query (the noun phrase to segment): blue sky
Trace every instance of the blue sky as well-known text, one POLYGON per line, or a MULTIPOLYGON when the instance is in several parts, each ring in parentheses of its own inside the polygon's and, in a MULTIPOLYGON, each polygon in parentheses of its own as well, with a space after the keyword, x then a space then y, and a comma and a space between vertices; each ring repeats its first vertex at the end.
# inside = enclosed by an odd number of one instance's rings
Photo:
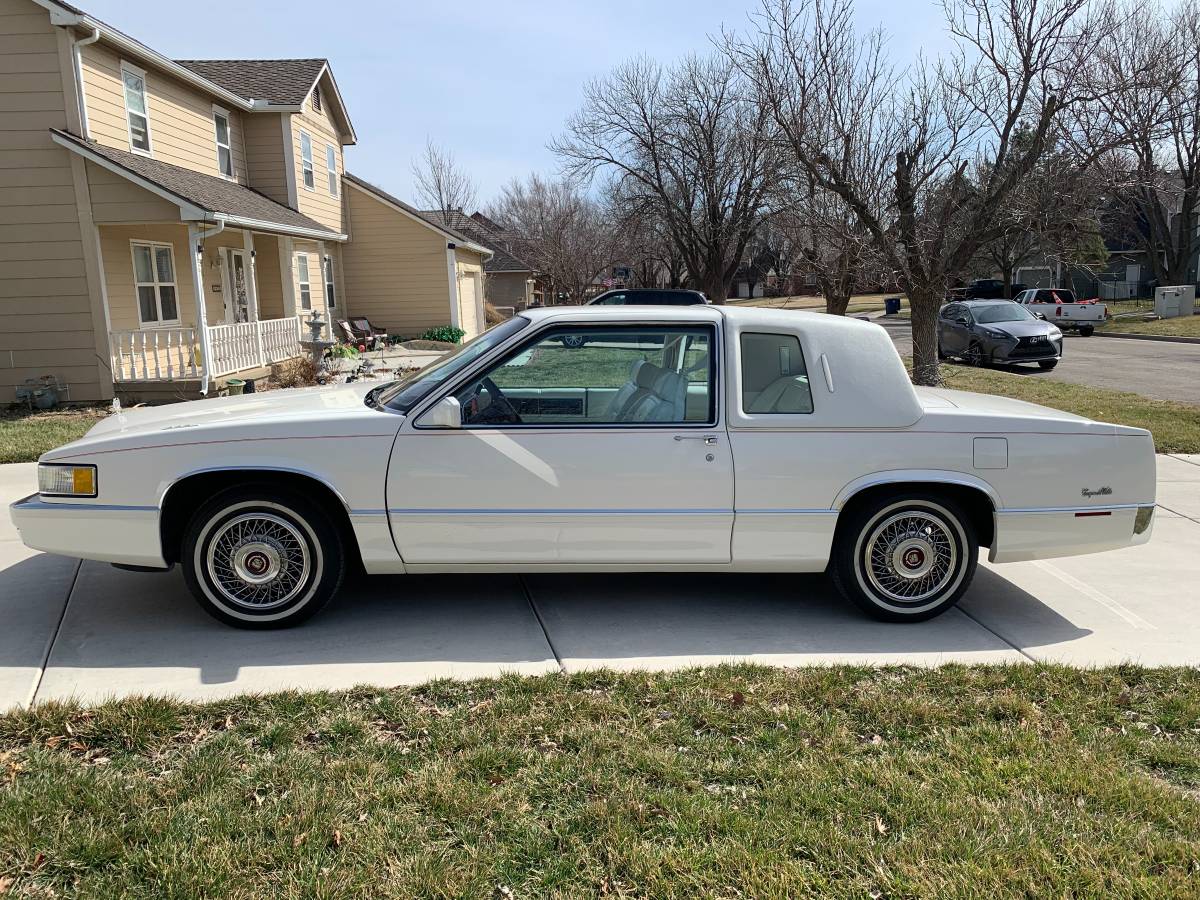
MULTIPOLYGON (((328 57, 359 135, 359 145, 347 150, 347 167, 404 199, 412 199, 411 163, 429 137, 451 150, 479 183, 481 206, 511 177, 556 168, 555 159, 544 147, 578 105, 583 82, 642 52, 664 61, 708 45, 708 36, 725 27, 742 28, 755 4, 749 0, 598 0, 588 3, 561 0, 428 2, 365 0, 204 0, 202 16, 195 5, 169 0, 75 0, 89 12, 172 58, 328 57)), ((946 44, 941 15, 932 0, 887 3, 883 0, 858 0, 858 19, 865 28, 882 24, 892 36, 891 48, 899 60, 946 44)))

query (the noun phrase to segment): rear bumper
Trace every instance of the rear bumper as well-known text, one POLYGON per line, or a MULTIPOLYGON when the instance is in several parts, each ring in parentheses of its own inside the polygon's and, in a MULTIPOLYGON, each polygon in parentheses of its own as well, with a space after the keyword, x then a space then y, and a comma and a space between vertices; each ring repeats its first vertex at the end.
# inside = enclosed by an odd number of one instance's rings
POLYGON ((33 549, 72 557, 153 568, 166 568, 167 564, 162 554, 158 509, 154 507, 137 507, 81 502, 57 502, 43 499, 35 494, 9 505, 10 515, 24 544, 33 549))
POLYGON ((1149 541, 1153 528, 1153 503, 1139 505, 1070 509, 1024 510, 1000 510, 995 515, 995 535, 989 555, 990 562, 1003 563, 1081 555, 1143 544, 1149 541), (1136 529, 1139 509, 1150 509, 1150 515, 1139 533, 1136 529))

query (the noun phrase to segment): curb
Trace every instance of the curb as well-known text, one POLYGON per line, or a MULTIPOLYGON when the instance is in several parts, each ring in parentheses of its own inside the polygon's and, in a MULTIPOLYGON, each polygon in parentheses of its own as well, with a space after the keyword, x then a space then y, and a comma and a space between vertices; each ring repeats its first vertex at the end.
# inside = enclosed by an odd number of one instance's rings
POLYGON ((1122 339, 1168 342, 1191 344, 1200 344, 1200 337, 1194 337, 1112 332, 1108 332, 1102 329, 1098 329, 1093 332, 1093 336, 1099 336, 1122 339))

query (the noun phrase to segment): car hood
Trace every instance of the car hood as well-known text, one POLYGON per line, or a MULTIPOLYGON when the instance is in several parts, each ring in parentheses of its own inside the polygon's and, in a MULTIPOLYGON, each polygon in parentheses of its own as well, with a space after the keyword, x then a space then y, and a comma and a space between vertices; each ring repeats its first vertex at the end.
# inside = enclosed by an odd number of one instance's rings
POLYGON ((1053 324, 1046 321, 1035 320, 1033 321, 1026 321, 991 323, 980 323, 979 328, 995 329, 1000 330, 1014 337, 1048 336, 1053 324))
POLYGON ((367 410, 362 398, 372 389, 380 386, 382 382, 363 382, 349 385, 274 390, 266 392, 121 410, 105 418, 90 430, 84 438, 50 452, 43 459, 65 458, 83 451, 93 451, 115 444, 128 445, 132 439, 154 436, 156 444, 194 441, 198 430, 232 436, 244 425, 263 430, 319 421, 327 423, 331 420, 360 415, 367 410))

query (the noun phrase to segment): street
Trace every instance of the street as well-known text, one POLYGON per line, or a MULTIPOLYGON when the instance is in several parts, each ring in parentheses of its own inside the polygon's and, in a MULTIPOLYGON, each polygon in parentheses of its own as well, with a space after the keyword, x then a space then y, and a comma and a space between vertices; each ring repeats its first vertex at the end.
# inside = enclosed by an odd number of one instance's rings
MULTIPOLYGON (((1084 338, 1067 331, 1062 362, 1052 371, 1044 371, 1033 365, 1008 366, 1003 370, 1035 377, 1107 389, 1132 392, 1155 399, 1180 401, 1200 405, 1200 344, 1094 337, 1084 338)), ((906 319, 875 319, 877 323, 887 328, 902 356, 911 356, 910 322, 906 319)))
MULTIPOLYGON (((1158 503, 1151 544, 1097 555, 995 566, 984 562, 961 606, 930 622, 901 626, 869 620, 840 598, 823 575, 628 574, 401 576, 352 579, 326 611, 300 628, 255 633, 228 628, 204 615, 185 589, 181 573, 140 574, 26 549, 5 514, 0 523, 0 709, 73 697, 89 703, 120 696, 164 693, 198 701, 250 692, 422 683, 435 678, 471 678, 598 668, 661 670, 735 660, 787 666, 842 663, 923 665, 1043 661, 1096 667, 1130 661, 1151 665, 1200 665, 1200 593, 1200 457, 1158 456, 1158 503)), ((6 505, 35 488, 34 464, 0 466, 0 503, 6 505)))

